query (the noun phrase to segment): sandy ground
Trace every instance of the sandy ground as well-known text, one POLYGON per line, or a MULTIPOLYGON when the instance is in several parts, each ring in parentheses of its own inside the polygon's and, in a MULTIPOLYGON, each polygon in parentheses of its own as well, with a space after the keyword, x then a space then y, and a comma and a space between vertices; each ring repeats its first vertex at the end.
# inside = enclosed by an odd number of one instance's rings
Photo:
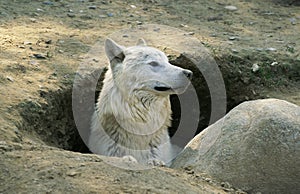
POLYGON ((107 36, 118 30, 148 24, 163 24, 180 29, 199 39, 206 48, 210 51, 217 62, 225 80, 229 109, 246 100, 270 97, 284 99, 300 105, 300 35, 300 9, 298 1, 260 0, 244 1, 235 0, 169 1, 150 0, 134 1, 62 0, 48 1, 39 0, 30 2, 24 0, 0 1, 0 122, 0 143, 1 159, 0 192, 9 193, 35 190, 39 192, 54 192, 57 185, 60 191, 70 187, 69 192, 79 191, 84 192, 111 191, 127 193, 137 192, 141 189, 146 193, 163 193, 184 191, 188 187, 192 192, 207 191, 214 193, 225 191, 236 192, 236 190, 223 188, 218 184, 211 183, 201 176, 186 171, 176 172, 170 169, 153 169, 150 173, 140 172, 136 174, 120 169, 112 169, 104 163, 91 164, 87 161, 75 161, 71 158, 78 156, 79 160, 93 160, 94 156, 68 152, 45 146, 45 144, 66 149, 80 151, 78 143, 74 143, 75 134, 66 141, 65 132, 59 135, 52 135, 52 131, 73 125, 69 108, 71 88, 75 72, 84 56, 97 41, 103 42, 107 36), (91 175, 106 183, 100 184, 96 181, 85 181, 81 190, 79 184, 91 175), (67 170, 74 169, 83 171, 84 176, 68 175, 67 170), (169 186, 162 186, 168 182, 161 180, 167 177, 170 181, 175 177, 169 186), (62 164, 53 165, 57 160, 64 158, 62 164), (61 119, 67 113, 70 118, 61 119), (120 178, 114 178, 120 174, 125 176, 120 178), (235 7, 224 8, 230 5, 235 7), (154 177, 157 181, 152 183, 154 177))

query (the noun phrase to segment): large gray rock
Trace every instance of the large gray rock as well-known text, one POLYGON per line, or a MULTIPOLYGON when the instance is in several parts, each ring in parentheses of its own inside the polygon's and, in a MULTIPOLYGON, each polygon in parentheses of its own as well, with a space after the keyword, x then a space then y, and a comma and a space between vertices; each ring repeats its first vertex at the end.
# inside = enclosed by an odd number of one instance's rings
POLYGON ((300 193, 300 107, 282 100, 272 99, 245 102, 238 106, 231 111, 223 118, 203 131, 192 140, 174 162, 172 168, 193 168, 195 172, 204 172, 219 180, 228 182, 235 187, 240 188, 250 193, 260 192, 265 193, 300 193))

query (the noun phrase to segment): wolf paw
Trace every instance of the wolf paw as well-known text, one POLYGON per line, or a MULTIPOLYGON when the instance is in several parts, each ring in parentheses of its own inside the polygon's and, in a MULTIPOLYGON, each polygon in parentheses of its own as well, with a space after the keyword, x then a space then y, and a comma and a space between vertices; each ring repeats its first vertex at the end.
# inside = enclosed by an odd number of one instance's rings
POLYGON ((138 163, 136 159, 132 156, 130 155, 125 155, 127 156, 123 156, 122 158, 124 162, 138 163))
POLYGON ((166 165, 162 160, 156 159, 152 159, 148 160, 148 165, 157 166, 166 166, 166 165))

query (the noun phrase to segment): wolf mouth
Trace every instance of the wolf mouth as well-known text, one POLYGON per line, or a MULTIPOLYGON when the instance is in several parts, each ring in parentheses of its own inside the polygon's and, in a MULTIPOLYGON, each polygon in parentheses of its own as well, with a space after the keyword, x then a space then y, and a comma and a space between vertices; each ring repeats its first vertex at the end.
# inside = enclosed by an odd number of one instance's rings
POLYGON ((155 86, 154 89, 158 91, 167 91, 173 89, 171 87, 159 86, 155 86))

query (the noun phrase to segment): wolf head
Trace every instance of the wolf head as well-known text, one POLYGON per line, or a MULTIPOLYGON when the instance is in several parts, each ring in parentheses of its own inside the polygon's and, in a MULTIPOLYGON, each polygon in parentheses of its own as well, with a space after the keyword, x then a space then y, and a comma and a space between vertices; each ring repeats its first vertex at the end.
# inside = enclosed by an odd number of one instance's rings
POLYGON ((177 67, 169 63, 167 56, 159 50, 152 47, 147 46, 144 40, 141 38, 136 46, 126 47, 119 45, 110 39, 107 39, 105 43, 105 48, 106 54, 110 62, 110 69, 112 72, 113 79, 116 87, 125 94, 130 95, 135 92, 140 91, 159 96, 167 96, 171 94, 180 94, 184 92, 190 83, 190 79, 192 78, 192 71, 178 67, 177 67))

